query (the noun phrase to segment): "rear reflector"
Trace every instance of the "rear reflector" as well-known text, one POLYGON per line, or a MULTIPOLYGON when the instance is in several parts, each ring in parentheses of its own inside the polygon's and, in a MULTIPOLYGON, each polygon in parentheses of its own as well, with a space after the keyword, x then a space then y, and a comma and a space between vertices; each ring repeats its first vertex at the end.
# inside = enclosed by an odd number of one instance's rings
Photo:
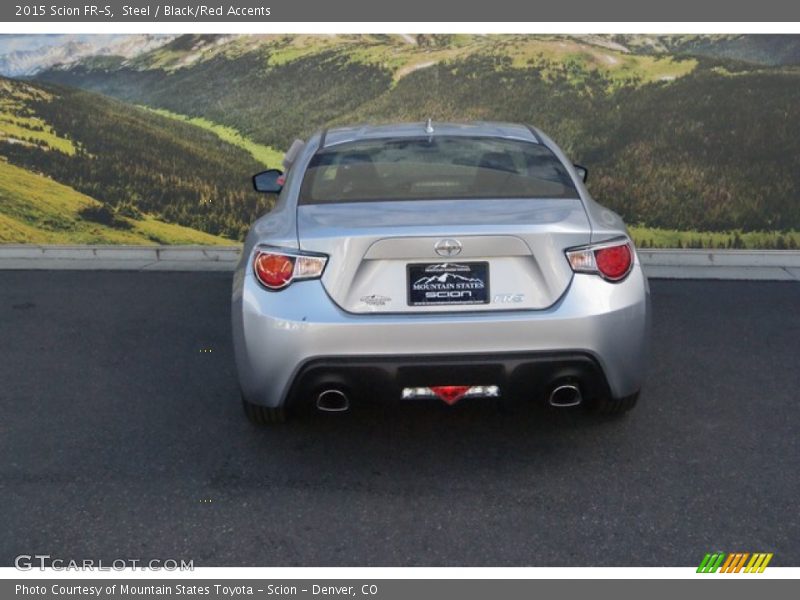
POLYGON ((453 405, 463 398, 476 397, 499 397, 499 390, 498 386, 451 386, 412 387, 403 389, 402 396, 403 400, 422 399, 429 399, 438 398, 449 405, 453 405))
POLYGON ((452 405, 459 401, 469 390, 469 386, 433 386, 430 388, 433 393, 449 405, 452 405))

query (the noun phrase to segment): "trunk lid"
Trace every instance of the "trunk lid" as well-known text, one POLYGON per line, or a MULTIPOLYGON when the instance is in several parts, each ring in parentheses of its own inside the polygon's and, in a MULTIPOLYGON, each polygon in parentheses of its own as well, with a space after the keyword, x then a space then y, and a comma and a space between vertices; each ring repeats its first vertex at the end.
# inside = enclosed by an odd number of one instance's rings
POLYGON ((428 200, 316 204, 302 205, 297 208, 298 237, 301 249, 328 254, 330 258, 322 279, 326 291, 338 306, 351 313, 414 313, 544 309, 554 304, 567 289, 573 274, 564 254, 565 248, 590 243, 591 228, 580 199, 529 199, 495 200, 428 200))

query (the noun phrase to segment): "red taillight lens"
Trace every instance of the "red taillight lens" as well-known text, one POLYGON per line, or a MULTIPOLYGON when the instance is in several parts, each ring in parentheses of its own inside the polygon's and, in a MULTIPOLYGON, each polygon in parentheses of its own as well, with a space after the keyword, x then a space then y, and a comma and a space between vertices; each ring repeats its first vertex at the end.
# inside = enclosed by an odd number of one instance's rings
POLYGON ((600 248, 594 251, 596 265, 599 272, 608 279, 614 281, 621 279, 627 275, 632 265, 632 254, 629 245, 627 243, 619 245, 600 248))
POLYGON ((613 282, 620 281, 626 277, 632 269, 634 256, 631 241, 625 238, 620 238, 608 242, 566 250, 566 256, 574 272, 599 274, 607 280, 613 282))
POLYGON ((254 262, 254 271, 259 281, 265 286, 270 289, 280 289, 290 284, 292 279, 294 271, 294 257, 281 254, 266 252, 258 252, 255 257, 254 262))
POLYGON ((321 277, 328 259, 327 255, 301 252, 291 249, 284 250, 265 246, 256 249, 253 260, 253 270, 259 282, 269 290, 279 290, 289 286, 294 281, 316 279, 321 277))

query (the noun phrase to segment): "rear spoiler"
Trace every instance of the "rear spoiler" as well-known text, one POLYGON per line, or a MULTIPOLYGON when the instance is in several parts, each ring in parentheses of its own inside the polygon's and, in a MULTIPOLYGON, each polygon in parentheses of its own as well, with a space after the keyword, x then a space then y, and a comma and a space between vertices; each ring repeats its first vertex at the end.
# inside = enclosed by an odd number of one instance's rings
POLYGON ((305 146, 305 142, 299 139, 295 139, 286 153, 284 157, 282 162, 285 172, 289 170, 292 165, 295 161, 297 157, 305 146))

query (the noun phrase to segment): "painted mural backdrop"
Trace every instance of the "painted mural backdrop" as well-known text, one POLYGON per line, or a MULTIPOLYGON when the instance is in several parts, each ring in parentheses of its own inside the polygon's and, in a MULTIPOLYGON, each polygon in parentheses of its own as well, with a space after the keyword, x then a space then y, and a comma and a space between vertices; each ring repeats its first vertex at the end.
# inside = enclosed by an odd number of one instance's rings
POLYGON ((506 120, 533 123, 553 136, 575 161, 590 167, 589 187, 595 198, 624 215, 638 244, 645 247, 799 248, 800 232, 800 36, 730 36, 328 35, 324 36, 112 35, 96 36, 0 35, 0 243, 101 243, 232 244, 241 240, 250 222, 269 208, 272 198, 252 193, 248 177, 265 166, 276 166, 292 141, 320 127, 346 123, 418 120, 506 120))

